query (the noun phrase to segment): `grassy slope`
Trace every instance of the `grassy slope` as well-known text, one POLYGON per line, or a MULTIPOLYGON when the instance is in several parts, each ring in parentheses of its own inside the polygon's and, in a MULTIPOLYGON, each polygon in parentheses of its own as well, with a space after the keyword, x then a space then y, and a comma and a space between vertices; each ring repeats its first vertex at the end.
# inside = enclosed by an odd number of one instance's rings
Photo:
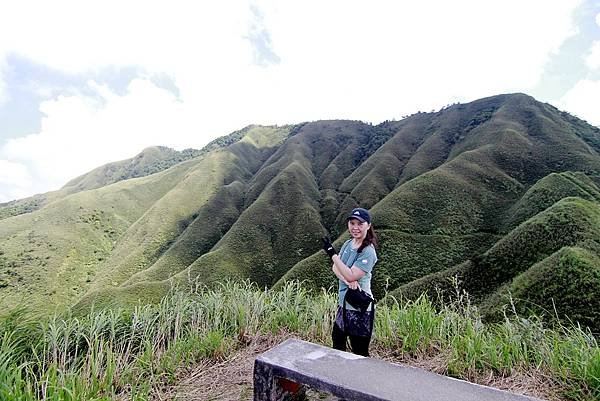
POLYGON ((54 192, 48 192, 50 193, 39 194, 22 199, 15 200, 4 203, 0 203, 0 220, 10 217, 32 212, 41 208, 45 204, 49 203, 48 199, 54 197, 54 192))
MULTIPOLYGON (((376 228, 380 230, 382 246, 374 288, 376 295, 381 296, 386 287, 392 289, 399 285, 428 272, 444 269, 492 244, 495 238, 490 232, 481 232, 484 225, 485 210, 495 208, 499 202, 495 195, 500 187, 508 194, 504 198, 498 197, 503 202, 514 197, 519 184, 499 171, 482 168, 482 164, 491 165, 491 160, 477 161, 488 156, 484 153, 470 152, 459 158, 398 187, 372 208, 376 228), (484 180, 488 186, 478 186, 484 180)), ((413 159, 419 160, 427 152, 449 154, 451 146, 447 145, 440 151, 441 138, 424 142, 423 137, 431 124, 431 115, 418 114, 399 126, 396 135, 383 145, 346 180, 342 186, 358 182, 356 193, 377 193, 377 187, 389 175, 388 160, 399 160, 396 176, 402 177, 402 169, 413 159), (368 173, 362 169, 376 167, 368 173)), ((296 264, 277 285, 288 279, 306 280, 314 287, 335 285, 328 262, 323 256, 317 254, 296 264)), ((336 218, 342 223, 345 219, 345 211, 336 218)), ((438 125, 443 126, 450 124, 445 118, 438 125)), ((459 119, 453 115, 450 121, 459 119)), ((355 199, 352 195, 347 199, 355 199)))
POLYGON ((11 201, 4 203, 0 203, 0 220, 1 220, 11 217, 34 212, 51 203, 62 199, 76 191, 66 190, 68 189, 59 189, 59 190, 47 192, 42 194, 38 194, 25 198, 11 201))
POLYGON ((552 173, 545 177, 529 188, 527 192, 509 210, 506 217, 503 231, 508 231, 524 221, 549 207, 561 199, 567 197, 578 197, 592 201, 600 202, 600 191, 594 182, 587 176, 580 172, 566 172, 562 173, 552 173))
POLYGON ((182 151, 178 151, 162 146, 157 146, 146 148, 139 154, 132 158, 116 162, 109 163, 71 180, 64 187, 59 190, 5 203, 0 203, 0 220, 25 213, 29 213, 39 209, 43 206, 77 192, 103 187, 123 180, 145 176, 165 170, 174 165, 190 159, 230 145, 238 141, 250 130, 257 126, 248 126, 243 129, 213 140, 200 150, 192 149, 186 149, 182 151))
MULTIPOLYGON (((388 278, 391 289, 422 272, 445 269, 492 242, 493 235, 487 232, 480 233, 486 228, 486 211, 497 207, 498 203, 513 198, 520 185, 497 169, 490 168, 493 162, 484 150, 479 152, 474 151, 468 152, 434 170, 402 184, 372 208, 376 228, 381 229, 382 243, 381 260, 376 268, 384 274, 378 276, 379 283, 375 287, 380 296, 388 278), (497 196, 498 188, 503 189, 506 196, 497 196), (479 185, 482 181, 488 185, 479 185), (440 254, 441 247, 445 251, 440 254)), ((436 131, 439 139, 423 141, 415 126, 409 125, 406 130, 402 129, 363 164, 367 166, 373 165, 392 157, 403 161, 401 168, 413 159, 412 172, 423 163, 417 162, 427 153, 443 153, 446 158, 451 150, 450 145, 441 146, 445 141, 440 138, 442 130, 436 131), (399 152, 406 152, 406 143, 412 143, 417 151, 412 158, 399 152)), ((285 279, 295 278, 326 286, 334 282, 328 267, 317 267, 322 258, 316 255, 308 260, 300 262, 286 275, 285 279), (319 275, 326 275, 327 279, 322 279, 319 275)), ((431 116, 416 115, 413 122, 420 127, 431 125, 431 116)), ((439 125, 444 126, 450 124, 445 118, 439 125)), ((384 168, 378 174, 385 175, 384 168)), ((459 119, 454 116, 448 120, 459 119)))
POLYGON ((167 279, 176 273, 186 268, 202 255, 210 251, 213 246, 220 240, 240 216, 245 186, 242 182, 236 180, 230 184, 222 186, 215 194, 190 217, 191 221, 174 243, 164 252, 152 266, 133 275, 126 281, 126 285, 144 281, 154 281, 167 279))
POLYGON ((483 257, 475 259, 471 271, 465 283, 468 291, 475 295, 479 294, 484 295, 493 288, 503 284, 528 268, 533 264, 543 259, 564 246, 574 245, 590 241, 597 241, 600 237, 600 207, 598 203, 586 201, 578 198, 565 198, 543 212, 524 222, 492 247, 483 257))
MULTIPOLYGON (((531 102, 527 97, 518 96, 505 103, 486 124, 476 129, 479 135, 468 138, 462 146, 462 151, 477 147, 484 148, 495 142, 494 151, 489 153, 498 167, 525 187, 551 170, 573 169, 594 173, 598 168, 596 151, 571 130, 566 130, 564 122, 555 115, 548 112, 546 105, 531 102)), ((436 286, 453 291, 448 278, 456 274, 462 279, 467 290, 482 297, 502 282, 511 278, 516 272, 527 268, 532 261, 548 255, 562 246, 560 242, 577 241, 567 234, 577 237, 579 227, 569 221, 583 215, 588 223, 595 219, 583 211, 595 207, 592 203, 584 206, 573 200, 547 219, 556 225, 544 232, 556 242, 548 242, 544 235, 535 236, 535 226, 531 238, 523 231, 516 241, 509 235, 487 253, 488 257, 475 259, 477 263, 466 261, 450 269, 424 277, 393 292, 395 296, 408 295, 413 297, 425 291, 434 296, 436 286), (534 245, 529 242, 538 237, 540 242, 534 245), (507 252, 503 259, 501 249, 507 252), (569 228, 574 231, 566 233, 569 228)), ((567 194, 578 195, 585 191, 587 198, 593 198, 597 190, 590 181, 580 174, 563 174, 556 177, 549 177, 512 208, 508 210, 498 207, 487 209, 495 212, 498 218, 491 220, 496 228, 508 227, 533 214, 544 204, 567 194), (537 190, 544 187, 548 188, 546 200, 537 190), (562 187, 552 181, 562 181, 562 187), (512 218, 507 223, 506 214, 512 218), (569 185, 564 185, 564 181, 569 181, 569 185)), ((489 183, 487 177, 473 181, 489 183)), ((592 225, 587 225, 587 230, 592 230, 592 225)), ((440 206, 433 206, 434 211, 440 206)), ((450 216, 446 211, 443 216, 450 216)))
MULTIPOLYGON (((170 243, 161 240, 170 234, 167 230, 182 231, 196 213, 200 216, 202 211, 188 211, 195 204, 189 201, 187 215, 182 213, 179 201, 186 202, 177 196, 188 190, 200 192, 199 201, 209 189, 204 182, 193 184, 198 177, 218 177, 204 173, 219 167, 215 159, 226 160, 219 149, 226 137, 217 142, 215 152, 179 164, 170 169, 150 176, 122 181, 112 185, 89 191, 80 192, 50 203, 39 211, 6 219, 0 225, 0 290, 3 296, 2 306, 10 307, 22 302, 37 306, 51 307, 72 302, 84 293, 112 280, 128 280, 130 273, 121 276, 114 274, 115 260, 135 271, 135 261, 149 260, 167 249, 170 243)), ((257 138, 248 138, 233 145, 237 153, 230 157, 235 170, 240 170, 236 163, 255 164, 255 168, 272 151, 263 141, 281 141, 290 127, 274 130, 275 134, 257 128, 254 134, 257 138)), ((216 242, 215 235, 207 240, 216 242)), ((250 130, 243 130, 244 135, 250 130)))
POLYGON ((151 173, 161 171, 175 164, 190 158, 198 151, 179 152, 163 147, 150 147, 133 158, 104 165, 72 180, 59 190, 37 195, 23 199, 10 202, 0 205, 0 220, 5 218, 33 212, 40 209, 44 206, 78 192, 99 188, 130 178, 145 176, 151 173))
MULTIPOLYGON (((453 129, 446 128, 438 131, 440 138, 425 141, 405 168, 404 175, 409 167, 415 172, 421 164, 422 154, 446 155, 448 160, 437 168, 404 183, 400 177, 399 187, 372 208, 376 226, 381 230, 382 248, 374 284, 375 291, 382 295, 387 284, 391 289, 431 272, 441 272, 430 276, 439 284, 448 287, 446 279, 454 273, 474 270, 472 264, 466 260, 484 251, 498 239, 503 226, 509 226, 504 217, 518 215, 512 220, 512 224, 533 214, 540 206, 537 195, 528 194, 515 204, 527 188, 549 171, 566 167, 593 172, 598 166, 595 150, 570 131, 565 139, 569 161, 560 160, 563 150, 557 145, 562 139, 562 122, 553 115, 548 116, 544 106, 525 96, 515 96, 504 100, 501 104, 483 102, 477 111, 470 110, 470 121, 455 117, 460 123, 453 129), (463 234, 477 236, 465 247, 469 237, 463 234)), ((545 185, 554 193, 547 198, 556 199, 567 193, 577 195, 585 192, 588 198, 594 198, 597 191, 592 182, 582 174, 565 173, 556 177, 552 176, 533 189, 534 193, 545 185), (554 183, 556 179, 567 182, 562 188, 554 183)), ((329 270, 329 264, 323 255, 316 254, 294 266, 283 279, 306 279, 311 285, 326 287, 336 284, 329 270)), ((470 280, 469 289, 483 297, 485 291, 500 285, 477 278, 477 273, 466 279, 463 273, 463 279, 470 280)), ((405 287, 402 291, 416 295, 425 290, 432 290, 431 282, 425 278, 405 287)), ((509 245, 515 249, 514 258, 523 258, 528 266, 527 253, 521 239, 509 245)), ((506 260, 498 275, 511 274, 506 260)), ((566 222, 562 220, 555 227, 558 236, 566 222)), ((578 207, 562 212, 576 216, 578 207)), ((377 151, 378 156, 395 137, 377 151)), ((397 296, 402 292, 398 290, 392 293, 397 296)))
MULTIPOLYGON (((445 271, 429 275, 405 285, 392 292, 393 296, 414 298, 425 292, 434 297, 439 289, 447 296, 451 295, 455 290, 450 280, 451 276, 457 276, 461 283, 461 287, 478 300, 483 301, 485 313, 491 317, 502 301, 507 301, 506 294, 509 290, 523 299, 531 296, 532 301, 549 310, 551 298, 543 299, 545 295, 555 294, 559 309, 572 312, 577 309, 580 317, 584 313, 590 313, 581 307, 581 302, 570 302, 575 299, 586 299, 591 296, 595 297, 595 292, 586 292, 600 284, 597 280, 597 265, 586 273, 584 269, 594 265, 600 248, 600 205, 596 202, 570 197, 561 200, 549 208, 524 222, 505 236, 486 252, 472 259, 445 271), (574 246, 585 249, 584 257, 577 259, 584 261, 574 269, 562 256, 582 254, 578 251, 568 250, 574 246), (567 276, 576 281, 574 274, 586 275, 587 285, 578 287, 565 285, 567 276), (551 268, 554 272, 541 281, 540 271, 546 272, 551 268), (558 279, 552 287, 547 284, 554 279, 558 279)), ((600 329, 597 320, 593 325, 596 330, 600 329)))
POLYGON ((596 252, 580 247, 563 247, 548 257, 533 265, 510 282, 491 295, 482 305, 482 310, 485 315, 498 319, 501 315, 502 305, 511 304, 520 315, 526 316, 532 312, 539 316, 557 317, 562 320, 570 320, 591 328, 596 333, 600 333, 600 273, 600 258, 596 252))
POLYGON ((0 283, 2 294, 0 306, 9 307, 22 302, 34 307, 47 308, 71 302, 80 295, 95 279, 103 262, 112 252, 130 226, 138 219, 179 180, 186 174, 191 165, 184 163, 179 166, 153 176, 121 182, 107 187, 75 194, 49 204, 38 211, 5 219, 0 226, 0 283))
POLYGON ((324 189, 333 189, 339 186, 339 193, 348 194, 341 203, 331 205, 332 213, 335 213, 335 229, 344 230, 346 211, 357 205, 367 208, 371 207, 390 193, 398 184, 406 165, 424 140, 428 133, 425 128, 428 122, 429 116, 424 114, 417 114, 411 118, 398 122, 384 123, 382 130, 387 133, 391 132, 395 134, 388 140, 341 182, 327 179, 325 173, 321 182, 324 189))
MULTIPOLYGON (((307 279, 316 286, 327 286, 334 282, 330 267, 320 250, 320 236, 328 230, 335 238, 344 231, 345 214, 353 205, 371 206, 376 228, 381 232, 382 246, 374 284, 378 295, 428 273, 440 274, 477 267, 480 257, 505 234, 540 210, 538 193, 545 193, 548 203, 577 187, 573 195, 594 199, 597 191, 581 173, 548 177, 546 183, 537 181, 553 172, 582 171, 593 176, 600 172, 595 130, 525 95, 502 95, 448 108, 437 113, 420 113, 400 121, 373 126, 354 121, 323 121, 278 129, 250 127, 243 133, 245 140, 196 160, 189 173, 154 203, 129 227, 102 264, 102 271, 82 305, 93 301, 132 302, 139 297, 148 300, 159 298, 172 284, 213 283, 227 277, 249 278, 262 285, 281 284, 280 277, 307 279), (279 141, 256 145, 267 132, 280 132, 279 141)), ((577 215, 578 206, 564 213, 577 215)), ((488 293, 479 288, 479 299, 488 293)))
MULTIPOLYGON (((481 231, 486 228, 486 211, 497 206, 498 200, 493 196, 495 187, 503 183, 505 188, 513 188, 512 181, 500 174, 486 176, 489 187, 474 185, 457 175, 453 175, 454 167, 450 165, 423 175, 399 187, 372 209, 375 223, 379 228, 381 237, 381 248, 380 261, 377 266, 379 274, 376 279, 377 285, 374 286, 378 296, 382 295, 387 279, 391 289, 425 273, 448 268, 492 244, 496 237, 491 233, 481 231), (436 188, 445 188, 442 193, 436 188)), ((315 265, 322 263, 318 255, 298 264, 286 275, 285 279, 293 279, 309 280, 317 285, 330 284, 333 279, 328 266, 319 268, 315 265), (319 275, 327 277, 325 281, 319 275)), ((463 169, 469 169, 475 174, 484 174, 475 164, 456 162, 463 169)))
MULTIPOLYGON (((592 180, 583 173, 564 172, 562 173, 552 173, 538 181, 525 192, 520 199, 511 206, 503 217, 503 221, 501 233, 503 235, 507 234, 512 235, 510 231, 514 230, 520 224, 540 213, 544 211, 562 199, 569 197, 577 197, 588 200, 593 202, 598 200, 598 188, 592 180)), ((411 287, 423 289, 425 284, 430 278, 425 278, 414 283, 406 288, 411 287)), ((431 278, 439 276, 447 277, 457 271, 457 268, 450 271, 433 276, 431 278)), ((411 294, 416 295, 411 289, 411 294)))
POLYGON ((145 176, 165 170, 174 165, 182 162, 228 146, 240 140, 251 130, 256 130, 257 126, 250 125, 240 130, 214 140, 210 142, 200 150, 194 149, 187 149, 178 151, 162 146, 156 146, 147 148, 133 158, 117 162, 106 164, 68 182, 63 188, 71 193, 105 186, 123 180, 145 176))
MULTIPOLYGON (((186 285, 190 283, 212 284, 221 281, 226 277, 249 278, 261 285, 270 286, 296 263, 312 254, 321 247, 320 239, 325 233, 325 229, 321 223, 320 206, 318 202, 320 195, 318 182, 332 170, 340 172, 339 182, 353 171, 355 161, 369 154, 368 146, 372 127, 362 123, 347 121, 325 121, 305 125, 271 156, 248 185, 245 207, 236 222, 211 251, 202 255, 185 270, 173 277, 173 282, 186 285)), ((113 296, 126 298, 145 286, 149 288, 167 288, 170 284, 149 281, 144 283, 138 274, 123 287, 111 289, 113 296)), ((108 298, 96 292, 91 298, 101 299, 108 298)))
POLYGON ((227 277, 248 278, 262 286, 269 286, 298 260, 310 255, 319 244, 310 245, 311 240, 320 238, 323 234, 323 229, 319 222, 318 205, 314 201, 318 196, 317 188, 309 171, 297 163, 292 163, 275 178, 256 201, 243 213, 230 230, 210 253, 204 255, 191 265, 181 278, 193 277, 202 283, 213 284, 227 277))
POLYGON ((61 188, 73 192, 77 192, 102 187, 125 179, 139 177, 148 175, 148 172, 158 172, 153 170, 159 168, 160 164, 174 158, 179 152, 169 148, 156 146, 147 148, 133 158, 107 164, 93 170, 70 181, 61 188))
MULTIPOLYGON (((181 232, 183 228, 181 222, 187 221, 220 187, 234 181, 238 176, 231 177, 231 181, 228 180, 228 167, 233 161, 233 156, 225 152, 218 152, 214 154, 210 154, 196 164, 194 168, 167 193, 153 204, 147 212, 130 227, 122 240, 104 264, 103 274, 97 278, 92 287, 97 288, 104 286, 114 286, 122 284, 133 274, 144 269, 153 263, 166 250, 165 246, 175 239, 181 232), (204 170, 211 171, 210 175, 199 173, 204 170)), ((239 175, 243 175, 243 171, 235 171, 239 175)))
MULTIPOLYGON (((194 215, 200 216, 198 211, 203 209, 222 188, 238 181, 242 183, 248 181, 256 170, 287 133, 284 129, 258 129, 248 132, 244 139, 224 149, 209 153, 194 165, 182 180, 178 181, 172 190, 152 205, 148 211, 129 228, 127 234, 104 264, 103 275, 97 279, 91 289, 95 290, 106 287, 123 285, 131 276, 152 266, 174 243, 187 227, 188 222, 194 219, 194 215)), ((162 265, 169 270, 158 274, 169 276, 187 266, 162 265)), ((214 233, 208 233, 209 237, 214 238, 214 233)))
POLYGON ((336 123, 332 122, 321 122, 306 125, 268 160, 250 184, 246 199, 247 206, 236 222, 210 253, 204 255, 177 277, 184 281, 190 277, 203 283, 214 283, 226 277, 250 278, 261 285, 270 286, 298 261, 304 259, 320 247, 320 238, 326 233, 320 221, 318 198, 319 194, 316 175, 327 168, 338 153, 353 155, 351 149, 357 146, 352 140, 363 124, 351 122, 336 123), (329 150, 317 153, 310 145, 318 142, 319 149, 329 150))

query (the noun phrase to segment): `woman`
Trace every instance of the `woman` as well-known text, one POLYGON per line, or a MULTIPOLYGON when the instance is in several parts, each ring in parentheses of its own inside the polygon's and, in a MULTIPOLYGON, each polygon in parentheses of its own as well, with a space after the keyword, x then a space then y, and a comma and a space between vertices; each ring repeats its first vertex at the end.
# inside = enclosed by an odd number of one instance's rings
POLYGON ((344 311, 344 301, 348 288, 359 289, 367 293, 372 297, 371 284, 372 270, 377 260, 376 250, 377 239, 372 227, 370 214, 365 208, 354 208, 347 217, 347 225, 351 238, 344 243, 338 255, 329 240, 324 240, 324 249, 331 258, 333 262, 332 270, 339 280, 339 304, 332 333, 333 347, 346 352, 346 342, 349 337, 352 352, 359 355, 369 356, 369 345, 372 333, 374 314, 374 304, 370 305, 366 312, 361 312, 346 302, 344 311))

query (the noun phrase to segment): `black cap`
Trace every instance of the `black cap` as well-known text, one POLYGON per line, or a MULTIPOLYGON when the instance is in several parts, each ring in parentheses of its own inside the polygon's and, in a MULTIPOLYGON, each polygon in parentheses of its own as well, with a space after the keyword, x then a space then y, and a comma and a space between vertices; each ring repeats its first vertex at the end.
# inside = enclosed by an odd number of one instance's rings
POLYGON ((370 224, 371 222, 371 218, 370 214, 366 209, 362 208, 354 208, 350 213, 347 218, 347 221, 354 218, 362 222, 366 222, 370 224))

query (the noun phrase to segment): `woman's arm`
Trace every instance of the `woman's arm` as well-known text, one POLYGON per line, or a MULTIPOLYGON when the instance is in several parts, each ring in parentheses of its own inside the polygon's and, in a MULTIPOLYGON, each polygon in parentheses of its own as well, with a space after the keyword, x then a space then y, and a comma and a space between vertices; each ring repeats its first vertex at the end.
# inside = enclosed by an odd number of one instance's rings
MULTIPOLYGON (((332 270, 336 276, 340 280, 353 289, 360 288, 357 281, 366 274, 364 271, 358 268, 348 268, 341 260, 335 250, 328 237, 323 238, 325 252, 332 258, 333 263, 332 270)), ((348 243, 348 240, 342 247, 342 253, 344 248, 348 243)))
POLYGON ((340 280, 346 284, 347 285, 349 285, 348 281, 343 277, 337 268, 335 264, 332 265, 332 270, 334 273, 338 278, 340 280))
POLYGON ((343 279, 338 276, 341 280, 348 282, 347 283, 351 282, 356 281, 363 277, 366 273, 361 269, 353 266, 349 268, 340 259, 339 255, 336 254, 332 256, 333 265, 332 269, 337 276, 339 272, 343 279))
POLYGON ((334 264, 333 266, 332 264, 332 269, 336 276, 350 288, 353 289, 361 289, 360 285, 359 285, 358 281, 353 281, 349 282, 346 280, 344 278, 339 272, 334 264))

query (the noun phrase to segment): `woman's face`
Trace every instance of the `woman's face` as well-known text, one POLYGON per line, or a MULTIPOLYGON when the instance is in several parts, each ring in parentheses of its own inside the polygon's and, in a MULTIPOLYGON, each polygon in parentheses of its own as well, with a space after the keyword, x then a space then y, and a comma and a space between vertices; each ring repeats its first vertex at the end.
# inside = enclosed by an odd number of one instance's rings
POLYGON ((347 225, 348 223, 348 229, 350 234, 353 238, 363 240, 366 236, 367 232, 370 227, 370 224, 366 222, 362 222, 357 219, 349 219, 347 225))

